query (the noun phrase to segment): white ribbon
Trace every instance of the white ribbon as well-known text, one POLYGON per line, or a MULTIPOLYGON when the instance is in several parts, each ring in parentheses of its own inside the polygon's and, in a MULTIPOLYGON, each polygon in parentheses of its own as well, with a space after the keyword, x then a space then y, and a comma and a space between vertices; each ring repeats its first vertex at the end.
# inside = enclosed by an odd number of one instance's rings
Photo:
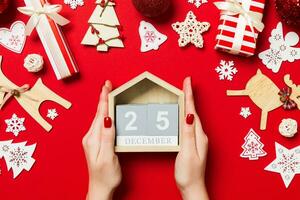
POLYGON ((214 3, 217 8, 222 11, 222 14, 229 15, 237 15, 239 14, 243 16, 247 22, 248 26, 249 25, 255 41, 256 43, 256 40, 254 28, 258 29, 257 30, 257 31, 262 32, 264 28, 264 25, 261 20, 262 18, 262 13, 255 12, 251 11, 246 11, 242 6, 237 0, 228 0, 224 2, 216 2, 214 3))
POLYGON ((26 25, 26 35, 30 35, 33 30, 38 24, 40 20, 41 16, 43 16, 45 15, 52 19, 54 22, 62 26, 63 26, 69 23, 70 21, 57 13, 62 10, 62 6, 58 4, 53 5, 46 3, 48 4, 44 4, 41 8, 27 7, 21 7, 17 8, 20 12, 26 15, 31 16, 29 20, 26 25))

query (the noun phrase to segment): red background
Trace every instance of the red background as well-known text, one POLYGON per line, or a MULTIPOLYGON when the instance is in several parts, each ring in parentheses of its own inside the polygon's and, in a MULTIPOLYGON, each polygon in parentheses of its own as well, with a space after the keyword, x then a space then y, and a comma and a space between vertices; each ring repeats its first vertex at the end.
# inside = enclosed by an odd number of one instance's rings
MULTIPOLYGON (((42 77, 44 83, 59 94, 73 103, 72 109, 66 110, 52 102, 45 102, 40 109, 44 117, 48 108, 57 108, 60 115, 56 120, 50 122, 54 128, 49 134, 36 123, 20 106, 15 100, 9 102, 0 114, 0 140, 12 139, 16 142, 26 141, 30 144, 38 143, 34 156, 36 162, 30 172, 24 171, 16 179, 12 179, 12 172, 7 170, 4 160, 0 161, 2 172, 0 176, 0 198, 16 200, 84 199, 87 191, 88 176, 86 164, 81 142, 92 121, 97 106, 100 87, 106 79, 110 79, 116 87, 147 70, 180 88, 184 77, 192 75, 197 108, 205 130, 209 138, 209 158, 207 166, 207 184, 210 197, 217 200, 262 199, 296 199, 299 194, 300 177, 296 176, 287 190, 279 174, 264 171, 265 167, 275 158, 275 141, 289 148, 299 145, 299 136, 289 139, 283 138, 278 131, 278 125, 283 118, 291 117, 295 119, 299 118, 299 111, 287 112, 280 108, 270 113, 266 131, 259 131, 260 110, 246 97, 226 97, 225 93, 226 89, 242 89, 250 77, 254 75, 258 67, 279 86, 284 87, 283 74, 290 73, 295 82, 299 84, 299 62, 284 63, 279 73, 275 74, 268 70, 257 57, 243 58, 215 51, 214 47, 219 15, 211 0, 198 9, 184 0, 173 0, 173 5, 167 16, 156 22, 141 16, 134 8, 130 0, 119 0, 115 8, 126 37, 124 49, 110 49, 108 53, 101 53, 80 43, 88 27, 87 20, 95 8, 94 1, 85 0, 85 5, 74 11, 65 5, 62 14, 72 21, 63 28, 65 35, 80 68, 80 76, 67 81, 57 81, 48 60, 41 43, 35 31, 27 40, 22 54, 13 53, 0 46, 0 53, 4 56, 3 71, 12 81, 19 85, 26 83, 33 84, 38 77, 42 77), (210 31, 204 34, 205 46, 202 50, 191 45, 185 48, 179 48, 177 44, 178 35, 171 29, 171 23, 184 20, 188 10, 192 10, 200 21, 207 21, 211 23, 210 31), (157 29, 168 36, 168 40, 157 50, 141 54, 138 27, 141 20, 151 21, 157 29), (268 155, 255 162, 240 158, 241 146, 244 142, 243 138, 252 127, 261 137, 268 155), (28 73, 22 66, 23 60, 28 53, 39 53, 45 57, 45 70, 37 75, 28 73), (234 61, 239 71, 232 82, 219 80, 215 69, 221 59, 234 61), (25 123, 27 130, 17 137, 5 132, 6 125, 4 119, 10 118, 13 113, 26 118, 25 123), (250 106, 253 114, 246 120, 239 116, 240 106, 250 106)), ((174 167, 175 153, 125 153, 119 155, 123 173, 123 181, 115 195, 115 199, 130 200, 170 199, 175 200, 181 199, 174 180, 174 167)), ((280 19, 276 14, 274 0, 270 0, 266 6, 264 20, 266 27, 260 37, 257 50, 261 52, 269 47, 268 38, 272 30, 280 19)), ((19 0, 12 4, 8 13, 0 17, 0 27, 8 27, 16 20, 27 22, 28 17, 16 12, 16 7, 25 5, 19 0)), ((63 0, 54 0, 51 2, 63 4, 63 0)), ((291 29, 284 24, 284 33, 291 29)))

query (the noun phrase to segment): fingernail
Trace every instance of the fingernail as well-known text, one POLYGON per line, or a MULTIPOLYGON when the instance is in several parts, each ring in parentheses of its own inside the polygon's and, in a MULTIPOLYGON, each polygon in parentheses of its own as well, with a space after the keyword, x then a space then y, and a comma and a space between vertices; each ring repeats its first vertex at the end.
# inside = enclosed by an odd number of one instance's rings
POLYGON ((192 125, 194 121, 194 114, 187 114, 186 119, 186 123, 190 125, 192 125))
POLYGON ((109 81, 107 79, 105 82, 105 86, 108 87, 109 85, 109 81))
POLYGON ((110 117, 105 117, 104 120, 104 127, 107 128, 111 128, 112 125, 112 121, 110 117))

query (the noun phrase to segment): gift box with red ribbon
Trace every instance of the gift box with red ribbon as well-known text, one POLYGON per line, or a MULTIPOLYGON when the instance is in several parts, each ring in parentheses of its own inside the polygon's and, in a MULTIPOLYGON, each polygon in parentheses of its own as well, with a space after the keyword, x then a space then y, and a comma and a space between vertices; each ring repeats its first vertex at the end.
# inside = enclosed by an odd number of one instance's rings
POLYGON ((263 13, 265 5, 265 0, 226 0, 223 2, 216 2, 214 3, 219 10, 221 10, 220 22, 218 28, 218 33, 216 38, 217 42, 215 48, 219 50, 234 54, 246 56, 251 56, 255 54, 256 47, 258 35, 264 28, 264 24, 262 23, 263 13))
POLYGON ((57 13, 61 11, 62 6, 57 4, 53 5, 49 4, 46 0, 25 0, 26 7, 19 7, 18 10, 26 15, 31 16, 26 26, 26 35, 30 35, 35 27, 46 52, 56 76, 58 80, 66 78, 71 76, 77 73, 78 69, 74 59, 64 37, 59 25, 64 26, 70 21, 57 13))

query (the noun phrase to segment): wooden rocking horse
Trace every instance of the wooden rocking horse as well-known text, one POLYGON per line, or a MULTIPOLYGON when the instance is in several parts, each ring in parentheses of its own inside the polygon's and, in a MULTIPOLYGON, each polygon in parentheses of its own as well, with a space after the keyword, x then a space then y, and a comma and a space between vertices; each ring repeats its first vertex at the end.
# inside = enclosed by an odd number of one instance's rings
POLYGON ((29 88, 28 84, 21 87, 19 87, 9 80, 3 73, 1 68, 2 56, 0 56, 0 106, 2 107, 5 103, 10 97, 14 97, 23 108, 47 131, 51 131, 52 127, 39 113, 39 108, 42 102, 49 100, 53 101, 59 104, 68 110, 71 106, 71 103, 67 101, 61 97, 56 94, 44 85, 41 79, 39 78, 33 87, 29 88))

